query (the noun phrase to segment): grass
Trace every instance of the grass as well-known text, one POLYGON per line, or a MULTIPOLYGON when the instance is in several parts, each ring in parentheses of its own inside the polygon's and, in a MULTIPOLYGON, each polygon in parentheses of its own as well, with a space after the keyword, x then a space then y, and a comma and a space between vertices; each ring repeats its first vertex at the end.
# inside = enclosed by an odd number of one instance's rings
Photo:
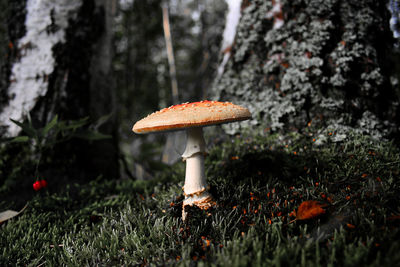
MULTIPOLYGON (((333 135, 328 134, 326 143, 319 145, 308 135, 292 134, 285 137, 276 136, 264 137, 237 137, 214 146, 206 160, 208 181, 213 195, 218 203, 218 207, 205 211, 189 206, 187 224, 180 221, 184 167, 182 162, 159 174, 158 178, 152 181, 112 180, 101 179, 84 184, 70 184, 62 191, 49 188, 34 195, 23 214, 1 225, 0 236, 1 247, 0 265, 57 266, 126 266, 167 265, 190 266, 194 265, 221 266, 381 266, 396 265, 400 260, 399 202, 400 182, 398 178, 400 170, 400 157, 398 149, 390 142, 373 140, 359 135, 352 136, 345 142, 333 142, 333 135), (294 210, 305 200, 317 200, 327 205, 325 214, 309 220, 292 222, 294 210)), ((13 203, 4 198, 0 204, 1 211, 10 208, 13 203)))

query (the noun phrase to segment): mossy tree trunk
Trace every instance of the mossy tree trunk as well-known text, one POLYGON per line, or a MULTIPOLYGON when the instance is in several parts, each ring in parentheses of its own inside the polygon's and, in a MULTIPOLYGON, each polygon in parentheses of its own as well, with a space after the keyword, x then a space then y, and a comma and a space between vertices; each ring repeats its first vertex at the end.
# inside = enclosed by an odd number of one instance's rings
MULTIPOLYGON (((21 130, 10 122, 9 118, 24 122, 28 113, 31 115, 35 128, 43 127, 57 114, 61 120, 77 120, 88 116, 92 122, 114 111, 115 107, 113 84, 111 76, 112 14, 115 9, 116 1, 98 0, 67 0, 45 1, 17 0, 8 2, 8 35, 9 41, 7 61, 2 64, 0 120, 1 136, 17 136, 21 130)), ((58 162, 66 161, 67 168, 90 178, 102 174, 108 177, 118 176, 118 149, 116 137, 117 125, 114 116, 99 129, 102 133, 113 135, 113 139, 92 142, 77 140, 55 146, 52 152, 58 162)))
POLYGON ((253 123, 274 131, 303 130, 311 126, 316 126, 320 129, 344 134, 353 130, 378 136, 396 134, 399 123, 399 108, 398 79, 394 69, 395 64, 393 48, 394 42, 389 25, 390 15, 386 1, 328 0, 258 0, 242 2, 241 18, 237 29, 235 43, 232 48, 231 57, 222 75, 214 84, 215 98, 231 101, 248 106, 253 114, 253 123))

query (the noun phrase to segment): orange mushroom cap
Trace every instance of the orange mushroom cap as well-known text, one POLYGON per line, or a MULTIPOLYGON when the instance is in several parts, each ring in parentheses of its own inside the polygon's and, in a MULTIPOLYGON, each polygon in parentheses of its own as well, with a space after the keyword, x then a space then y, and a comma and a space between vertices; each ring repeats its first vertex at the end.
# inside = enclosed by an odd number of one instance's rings
POLYGON ((205 99, 205 101, 186 103, 172 106, 153 113, 135 123, 132 130, 136 133, 141 134, 154 132, 178 130, 193 127, 198 127, 219 124, 250 119, 251 115, 248 109, 228 102, 209 101, 205 99))

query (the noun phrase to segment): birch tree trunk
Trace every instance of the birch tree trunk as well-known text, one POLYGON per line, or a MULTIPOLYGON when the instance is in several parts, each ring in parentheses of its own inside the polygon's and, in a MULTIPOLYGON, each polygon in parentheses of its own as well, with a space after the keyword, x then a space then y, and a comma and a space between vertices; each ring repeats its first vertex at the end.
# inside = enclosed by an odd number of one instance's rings
MULTIPOLYGON (((253 120, 249 124, 258 125, 261 129, 276 131, 304 131, 309 127, 316 127, 322 131, 335 131, 338 140, 344 138, 348 132, 353 131, 370 134, 379 137, 398 133, 399 117, 399 104, 398 75, 394 72, 396 64, 395 55, 393 48, 394 40, 389 26, 390 16, 386 1, 295 0, 276 0, 272 1, 257 0, 242 2, 240 21, 237 28, 235 42, 230 51, 230 60, 224 59, 225 68, 213 85, 216 99, 232 101, 249 107, 253 114, 253 120)), ((232 124, 228 130, 235 132, 238 124, 232 124)))
MULTIPOLYGON (((1 136, 17 136, 21 129, 11 122, 10 118, 19 121, 24 121, 29 112, 36 127, 42 127, 52 119, 56 114, 63 120, 75 120, 88 116, 93 120, 111 113, 115 106, 113 84, 111 77, 111 59, 112 13, 115 9, 115 0, 18 0, 7 3, 10 9, 8 31, 10 43, 8 57, 3 67, 1 84, 0 129, 1 136)), ((116 176, 118 172, 117 145, 115 137, 111 140, 99 141, 91 143, 78 141, 55 148, 57 157, 68 159, 75 158, 74 167, 92 176, 100 174, 116 176)), ((116 121, 114 117, 100 130, 104 133, 116 135, 116 121)))

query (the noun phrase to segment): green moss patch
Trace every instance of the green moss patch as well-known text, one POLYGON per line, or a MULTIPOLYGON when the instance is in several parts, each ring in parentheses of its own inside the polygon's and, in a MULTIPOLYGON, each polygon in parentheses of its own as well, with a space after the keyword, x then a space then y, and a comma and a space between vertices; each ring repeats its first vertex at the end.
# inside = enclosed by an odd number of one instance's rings
MULTIPOLYGON (((160 174, 156 181, 109 181, 102 179, 85 184, 70 184, 61 192, 42 191, 35 195, 24 212, 20 216, 2 224, 0 234, 1 246, 0 261, 1 265, 91 266, 180 265, 202 264, 220 266, 273 266, 277 265, 384 266, 399 262, 400 236, 399 180, 400 158, 398 149, 389 142, 377 141, 358 135, 351 136, 346 142, 335 142, 334 133, 328 134, 322 144, 310 136, 294 134, 285 137, 277 136, 251 138, 240 136, 214 146, 207 158, 206 164, 208 181, 218 206, 204 211, 194 207, 186 207, 189 220, 185 223, 181 221, 184 167, 181 162, 160 174), (294 213, 302 201, 317 200, 326 205, 326 213, 308 220, 294 221, 294 213)), ((10 203, 3 199, 0 206, 2 210, 9 208, 10 203)))

